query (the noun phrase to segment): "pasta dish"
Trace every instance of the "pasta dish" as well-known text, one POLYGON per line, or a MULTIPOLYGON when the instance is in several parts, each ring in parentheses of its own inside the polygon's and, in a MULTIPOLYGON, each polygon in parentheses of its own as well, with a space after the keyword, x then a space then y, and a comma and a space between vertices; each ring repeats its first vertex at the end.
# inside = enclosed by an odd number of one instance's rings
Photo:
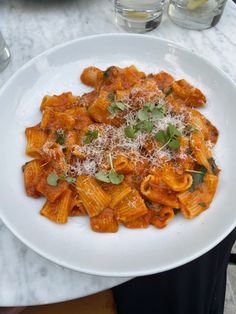
POLYGON ((26 194, 31 197, 38 198, 44 196, 47 200, 39 213, 57 223, 67 223, 68 217, 88 215, 92 230, 98 232, 117 232, 120 225, 130 228, 147 228, 150 224, 157 228, 164 228, 178 213, 189 219, 196 217, 210 206, 217 187, 219 170, 212 155, 212 149, 217 142, 218 134, 217 128, 196 109, 206 105, 206 98, 202 92, 183 79, 175 80, 169 73, 145 74, 132 65, 125 68, 112 66, 104 71, 92 66, 85 68, 81 76, 81 81, 93 90, 80 96, 74 96, 71 92, 50 96, 46 95, 41 102, 42 121, 33 127, 28 127, 25 132, 27 141, 26 154, 34 159, 23 165, 24 182, 26 194))

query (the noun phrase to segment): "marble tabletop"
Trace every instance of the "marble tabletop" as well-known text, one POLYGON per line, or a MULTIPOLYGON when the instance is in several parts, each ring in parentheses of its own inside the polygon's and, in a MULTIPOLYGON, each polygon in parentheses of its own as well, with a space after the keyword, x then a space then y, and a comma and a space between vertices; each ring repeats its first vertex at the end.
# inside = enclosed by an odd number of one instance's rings
MULTIPOLYGON (((0 28, 11 50, 12 59, 7 69, 0 74, 0 86, 4 83, 8 78, 28 60, 49 48, 66 41, 83 36, 99 33, 121 32, 114 23, 114 15, 112 9, 112 0, 12 0, 0 1, 0 28)), ((28 248, 12 235, 10 231, 0 221, 0 271, 1 275, 0 286, 0 306, 9 306, 41 304, 51 303, 80 297, 91 294, 116 285, 129 279, 127 278, 113 278, 93 276, 69 270, 59 266, 41 257, 28 248)), ((230 0, 226 6, 224 14, 219 24, 214 28, 204 31, 191 31, 179 28, 170 22, 166 15, 158 28, 149 34, 174 41, 206 57, 228 74, 236 83, 236 64, 235 60, 236 52, 236 5, 230 0)))

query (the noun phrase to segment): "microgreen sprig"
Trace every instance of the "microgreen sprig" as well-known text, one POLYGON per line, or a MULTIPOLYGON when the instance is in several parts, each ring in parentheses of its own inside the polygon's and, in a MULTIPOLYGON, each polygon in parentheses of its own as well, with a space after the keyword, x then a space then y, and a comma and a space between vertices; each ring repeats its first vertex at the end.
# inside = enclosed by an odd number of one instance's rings
POLYGON ((58 131, 57 129, 55 133, 56 137, 56 143, 61 144, 59 145, 63 145, 65 142, 65 133, 63 129, 58 129, 58 131))
POLYGON ((109 107, 108 106, 108 110, 111 114, 115 114, 118 111, 124 111, 126 107, 126 106, 123 102, 113 101, 109 107))
POLYGON ((144 121, 139 123, 135 125, 135 128, 137 131, 140 130, 143 132, 147 132, 149 133, 153 130, 154 124, 153 122, 146 120, 148 121, 144 121))
POLYGON ((143 108, 139 110, 137 116, 140 121, 145 121, 150 119, 148 118, 163 118, 165 114, 166 110, 165 106, 163 105, 156 105, 152 103, 146 103, 143 108))
POLYGON ((136 133, 139 131, 150 133, 153 129, 154 125, 153 122, 147 120, 147 121, 138 122, 137 124, 127 126, 124 130, 125 136, 131 139, 134 139, 136 137, 136 133))
POLYGON ((47 178, 47 183, 51 186, 55 186, 53 187, 57 186, 59 180, 65 181, 69 183, 70 184, 75 184, 76 180, 75 178, 68 176, 65 172, 63 175, 59 176, 58 177, 57 173, 54 171, 50 173, 47 178))
POLYGON ((85 137, 83 142, 85 143, 83 144, 90 144, 93 140, 98 138, 98 130, 94 130, 92 131, 90 130, 86 132, 85 137))
POLYGON ((161 130, 156 133, 155 138, 155 139, 163 145, 159 150, 160 151, 164 149, 166 147, 170 148, 171 150, 175 150, 179 148, 180 144, 178 137, 182 135, 181 134, 177 128, 176 128, 171 124, 169 124, 166 130, 161 130))
POLYGON ((115 115, 117 112, 121 111, 125 111, 124 110, 131 107, 127 104, 123 102, 120 101, 116 101, 114 98, 114 102, 113 100, 110 105, 107 109, 112 115, 115 115))
POLYGON ((113 164, 112 155, 110 152, 108 156, 109 157, 109 161, 111 169, 109 173, 107 173, 99 172, 95 174, 95 178, 100 181, 108 183, 111 183, 117 185, 121 183, 124 179, 124 175, 122 174, 118 174, 114 168, 113 164))
POLYGON ((127 137, 131 139, 134 139, 136 136, 137 128, 136 130, 135 126, 129 125, 131 126, 127 126, 124 130, 124 132, 126 136, 127 137))
POLYGON ((124 103, 125 102, 119 101, 116 100, 116 95, 112 92, 108 94, 108 99, 109 99, 111 103, 108 107, 107 110, 113 115, 114 115, 119 111, 123 111, 127 108, 129 108, 129 105, 124 103))

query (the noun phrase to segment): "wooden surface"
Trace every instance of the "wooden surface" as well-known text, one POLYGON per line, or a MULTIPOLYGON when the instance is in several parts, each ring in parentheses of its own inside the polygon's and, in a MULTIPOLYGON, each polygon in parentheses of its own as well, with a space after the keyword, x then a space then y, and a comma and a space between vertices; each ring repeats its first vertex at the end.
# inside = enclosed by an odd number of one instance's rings
POLYGON ((86 297, 76 300, 65 302, 49 305, 34 306, 28 307, 20 314, 116 314, 115 306, 111 290, 106 290, 106 291, 86 297))

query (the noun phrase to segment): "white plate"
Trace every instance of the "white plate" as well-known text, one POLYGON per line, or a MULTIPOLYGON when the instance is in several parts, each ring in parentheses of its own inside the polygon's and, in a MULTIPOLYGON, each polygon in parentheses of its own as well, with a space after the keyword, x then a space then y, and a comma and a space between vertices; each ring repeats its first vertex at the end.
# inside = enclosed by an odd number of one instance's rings
POLYGON ((28 246, 45 257, 63 266, 86 273, 111 276, 135 276, 155 273, 174 268, 196 258, 209 250, 224 238, 236 226, 236 211, 234 198, 236 171, 235 160, 236 108, 235 104, 236 88, 230 79, 221 71, 204 59, 170 42, 148 36, 124 34, 111 34, 84 38, 61 45, 48 51, 29 62, 14 75, 1 90, 0 95, 1 113, 0 117, 1 133, 1 146, 0 163, 1 167, 0 184, 0 216, 11 231, 28 246), (220 135, 215 152, 217 162, 222 169, 218 191, 209 210, 192 220, 186 220, 179 214, 163 231, 153 228, 133 230, 121 227, 117 234, 99 234, 90 230, 88 218, 71 218, 67 225, 57 225, 39 215, 39 211, 44 201, 30 198, 25 195, 21 170, 22 163, 26 162, 24 128, 39 123, 41 116, 39 110, 40 101, 45 94, 55 94, 70 90, 76 94, 82 94, 88 89, 80 83, 79 77, 83 68, 93 65, 103 68, 112 65, 124 66, 134 64, 143 71, 150 72, 164 70, 174 75, 178 79, 185 78, 202 89, 208 99, 207 107, 202 111, 220 129, 220 135))

